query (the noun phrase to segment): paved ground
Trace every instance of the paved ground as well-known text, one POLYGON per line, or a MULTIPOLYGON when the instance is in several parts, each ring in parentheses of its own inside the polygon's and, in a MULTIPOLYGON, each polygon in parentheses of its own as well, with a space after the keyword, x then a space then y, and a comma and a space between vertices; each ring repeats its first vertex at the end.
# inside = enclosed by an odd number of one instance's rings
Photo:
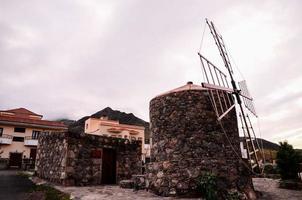
MULTIPOLYGON (((83 187, 66 187, 56 186, 56 188, 64 192, 69 193, 78 200, 103 200, 107 199, 120 200, 144 199, 149 200, 170 199, 174 198, 165 198, 159 197, 151 193, 144 191, 133 192, 132 190, 119 188, 118 186, 105 186, 83 187)), ((302 200, 302 191, 289 190, 278 188, 278 180, 269 179, 265 178, 253 178, 254 185, 256 190, 261 191, 263 195, 259 200, 302 200)))
POLYGON ((23 200, 24 198, 24 193, 34 186, 34 185, 27 177, 23 177, 18 175, 17 174, 18 171, 12 170, 0 170, 0 199, 3 200, 23 200))
POLYGON ((263 196, 259 199, 264 200, 302 200, 302 191, 301 191, 282 189, 278 187, 278 180, 271 179, 265 178, 254 178, 253 181, 255 189, 261 192, 262 192, 263 196))
MULTIPOLYGON (((176 198, 171 198, 165 197, 165 198, 157 196, 154 194, 142 190, 134 192, 132 189, 124 189, 117 186, 116 185, 112 186, 106 185, 108 186, 103 186, 81 187, 67 187, 55 186, 55 188, 62 191, 63 192, 71 194, 71 198, 72 197, 76 200, 130 200, 140 199, 149 200, 158 200, 163 199, 167 200, 170 199, 174 199, 176 198)), ((181 200, 181 198, 178 198, 178 200, 181 200)), ((185 200, 189 200, 187 197, 185 200)))
MULTIPOLYGON (((70 187, 54 186, 63 192, 70 193, 72 197, 76 200, 104 200, 106 199, 121 200, 144 199, 149 200, 170 199, 174 198, 165 198, 159 197, 151 193, 144 191, 133 192, 133 190, 129 189, 123 189, 116 186, 104 186, 82 187, 70 187)), ((17 175, 17 171, 0 171, 0 200, 24 200, 24 193, 28 191, 34 185, 28 178, 17 175)), ((289 190, 278 188, 278 180, 269 179, 265 178, 253 178, 254 185, 256 190, 260 191, 263 195, 260 200, 302 200, 302 191, 289 190)), ((43 182, 42 180, 34 182, 43 182)))

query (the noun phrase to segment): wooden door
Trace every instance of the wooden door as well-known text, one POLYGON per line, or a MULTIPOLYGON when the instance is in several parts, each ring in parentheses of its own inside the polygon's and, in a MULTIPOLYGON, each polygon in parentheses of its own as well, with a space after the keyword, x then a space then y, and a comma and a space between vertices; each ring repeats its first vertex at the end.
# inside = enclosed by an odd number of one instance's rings
POLYGON ((108 149, 104 148, 103 150, 102 163, 102 174, 101 183, 104 184, 116 184, 116 151, 113 149, 108 149))
POLYGON ((22 153, 10 153, 9 164, 10 167, 16 167, 21 168, 22 162, 22 153))

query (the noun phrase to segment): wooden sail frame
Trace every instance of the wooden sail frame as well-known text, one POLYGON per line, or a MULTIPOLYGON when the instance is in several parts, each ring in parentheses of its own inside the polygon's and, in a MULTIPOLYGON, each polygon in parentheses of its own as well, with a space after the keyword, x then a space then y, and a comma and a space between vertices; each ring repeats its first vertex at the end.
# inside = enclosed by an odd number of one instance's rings
POLYGON ((257 141, 257 147, 254 143, 254 140, 252 136, 253 132, 255 140, 256 138, 255 133, 248 115, 246 117, 242 104, 242 100, 245 107, 252 113, 257 117, 257 115, 253 103, 253 99, 250 95, 246 85, 246 81, 242 81, 238 83, 240 89, 238 89, 235 81, 233 77, 233 71, 229 57, 222 36, 218 32, 213 22, 206 19, 206 22, 214 39, 215 43, 218 48, 220 55, 223 60, 224 64, 227 69, 229 75, 231 86, 229 86, 228 81, 228 76, 225 74, 217 67, 200 53, 198 53, 200 60, 202 64, 202 69, 205 76, 206 82, 201 83, 203 87, 208 88, 213 107, 217 116, 218 121, 222 120, 235 106, 235 98, 237 103, 240 110, 240 120, 242 123, 242 125, 246 146, 248 153, 248 158, 251 165, 251 169, 253 172, 256 168, 260 169, 257 171, 262 171, 262 161, 258 159, 257 153, 260 149, 257 141), (247 124, 249 119, 250 124, 251 125, 247 124))

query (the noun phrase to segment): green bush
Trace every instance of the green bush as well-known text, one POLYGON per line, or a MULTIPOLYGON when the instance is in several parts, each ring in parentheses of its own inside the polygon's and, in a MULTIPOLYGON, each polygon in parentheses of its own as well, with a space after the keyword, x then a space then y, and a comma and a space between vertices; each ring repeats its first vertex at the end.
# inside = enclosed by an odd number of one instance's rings
POLYGON ((227 197, 226 199, 229 200, 240 200, 240 194, 236 191, 232 192, 228 192, 227 197))
POLYGON ((294 150, 292 145, 288 144, 285 140, 285 142, 280 142, 280 148, 278 152, 277 153, 277 166, 282 180, 297 179, 298 179, 299 165, 299 164, 302 160, 300 155, 294 150))
POLYGON ((198 188, 202 195, 202 197, 206 199, 207 200, 214 200, 218 199, 217 190, 217 178, 214 174, 210 173, 207 172, 199 178, 198 183, 198 188))
POLYGON ((271 164, 265 164, 264 167, 264 173, 267 174, 278 174, 278 171, 276 167, 275 167, 271 164))

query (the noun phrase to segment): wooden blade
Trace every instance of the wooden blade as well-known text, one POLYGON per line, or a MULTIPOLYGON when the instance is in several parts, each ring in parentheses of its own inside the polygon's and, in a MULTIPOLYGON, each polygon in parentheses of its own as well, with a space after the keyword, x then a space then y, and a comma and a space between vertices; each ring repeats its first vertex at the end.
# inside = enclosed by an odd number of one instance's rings
POLYGON ((229 93, 233 93, 235 91, 231 88, 221 86, 208 83, 201 83, 201 85, 205 88, 217 90, 225 91, 229 93))

